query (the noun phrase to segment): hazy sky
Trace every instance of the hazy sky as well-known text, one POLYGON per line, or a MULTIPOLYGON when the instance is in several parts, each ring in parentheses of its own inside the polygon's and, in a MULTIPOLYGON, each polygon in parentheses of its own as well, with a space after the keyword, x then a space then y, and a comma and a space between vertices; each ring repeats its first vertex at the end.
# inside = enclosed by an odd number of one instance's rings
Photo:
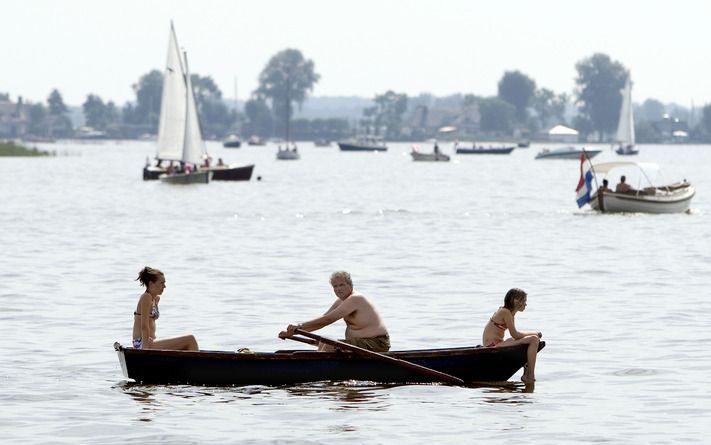
POLYGON ((520 70, 535 80, 538 86, 572 94, 578 61, 602 51, 631 70, 634 83, 633 100, 638 103, 650 97, 687 106, 711 103, 711 0, 658 1, 654 0, 298 0, 164 0, 2 0, 0 7, 0 92, 8 92, 15 101, 19 94, 32 101, 44 101, 53 88, 58 88, 69 105, 80 105, 90 93, 120 104, 135 97, 130 86, 151 69, 164 69, 171 18, 174 22, 180 45, 187 50, 192 73, 212 76, 228 99, 234 97, 236 77, 239 97, 244 100, 256 88, 258 75, 271 56, 284 48, 296 48, 313 61, 321 77, 312 94, 319 96, 350 95, 372 97, 389 89, 411 95, 427 92, 440 96, 458 92, 485 95, 496 95, 498 81, 506 70, 520 70))

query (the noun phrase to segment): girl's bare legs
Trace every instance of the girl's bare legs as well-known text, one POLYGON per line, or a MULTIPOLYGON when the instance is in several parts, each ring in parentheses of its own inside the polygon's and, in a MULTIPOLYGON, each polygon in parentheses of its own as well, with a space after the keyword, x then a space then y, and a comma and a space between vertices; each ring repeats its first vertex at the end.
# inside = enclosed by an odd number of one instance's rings
POLYGON ((157 340, 153 341, 151 348, 154 349, 179 350, 199 351, 199 349, 197 341, 193 335, 184 335, 186 336, 175 337, 157 340))
POLYGON ((536 335, 529 335, 517 340, 508 339, 503 342, 498 344, 497 346, 509 346, 519 344, 528 344, 527 353, 527 363, 524 367, 524 372, 522 376, 522 381, 525 383, 531 383, 535 381, 535 367, 539 343, 539 337, 536 335))

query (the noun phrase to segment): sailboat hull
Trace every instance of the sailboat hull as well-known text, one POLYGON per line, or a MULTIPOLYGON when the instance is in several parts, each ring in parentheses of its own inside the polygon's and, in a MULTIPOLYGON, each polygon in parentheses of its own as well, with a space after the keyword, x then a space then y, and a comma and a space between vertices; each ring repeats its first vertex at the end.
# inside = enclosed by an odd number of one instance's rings
POLYGON ((212 181, 250 181, 254 168, 254 164, 244 166, 220 168, 222 167, 211 167, 210 170, 212 173, 212 181))
POLYGON ((160 176, 161 183, 162 182, 173 184, 194 184, 201 183, 205 184, 209 183, 211 172, 207 171, 197 171, 199 172, 183 173, 179 173, 168 175, 164 175, 160 176))

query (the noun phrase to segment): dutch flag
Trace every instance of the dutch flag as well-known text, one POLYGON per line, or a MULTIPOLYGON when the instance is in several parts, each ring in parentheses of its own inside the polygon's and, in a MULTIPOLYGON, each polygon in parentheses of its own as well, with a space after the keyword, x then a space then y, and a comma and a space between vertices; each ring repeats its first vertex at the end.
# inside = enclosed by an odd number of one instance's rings
POLYGON ((585 152, 583 151, 580 157, 580 178, 576 189, 577 197, 577 204, 580 209, 583 206, 591 200, 591 195, 593 175, 590 169, 584 171, 584 164, 587 157, 585 152))

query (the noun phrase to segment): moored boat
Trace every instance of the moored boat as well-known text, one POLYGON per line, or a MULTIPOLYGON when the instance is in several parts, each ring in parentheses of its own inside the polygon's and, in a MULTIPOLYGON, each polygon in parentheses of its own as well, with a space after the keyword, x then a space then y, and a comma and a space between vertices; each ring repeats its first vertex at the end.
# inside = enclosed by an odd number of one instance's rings
POLYGON ((338 142, 339 150, 346 151, 386 151, 387 147, 382 138, 374 136, 364 136, 338 142))
POLYGON ((501 147, 488 146, 490 147, 480 146, 474 146, 470 148, 464 147, 456 147, 456 154, 498 154, 500 155, 509 154, 517 147, 513 146, 501 147))
POLYGON ((296 160, 300 159, 300 155, 296 147, 292 149, 287 148, 283 150, 280 146, 276 154, 276 158, 280 160, 296 160))
POLYGON ((618 145, 615 151, 619 155, 635 155, 639 153, 639 149, 635 148, 635 135, 633 111, 631 95, 631 82, 630 75, 628 74, 622 94, 622 100, 616 137, 618 145))
MULTIPOLYGON (((255 385, 284 385, 320 381, 341 381, 352 380, 391 383, 424 383, 437 382, 436 378, 393 364, 347 352, 323 352, 307 350, 286 350, 269 353, 245 353, 226 351, 185 351, 136 349, 114 344, 124 376, 143 384, 180 384, 226 386, 255 385)), ((526 350, 528 345, 515 345, 486 348, 481 346, 401 351, 395 351, 383 354, 461 378, 466 383, 507 381, 527 362, 526 350)), ((545 342, 540 342, 539 351, 545 346, 545 342)))
POLYGON ((570 146, 566 147, 551 149, 545 148, 535 156, 535 159, 580 159, 581 153, 585 152, 588 158, 592 158, 602 152, 599 150, 591 150, 570 146))
POLYGON ((227 137, 223 142, 223 147, 228 148, 237 148, 241 147, 241 139, 238 135, 232 134, 227 137))
POLYGON ((413 161, 419 161, 442 162, 446 162, 450 161, 450 156, 441 152, 437 144, 435 144, 433 151, 430 153, 424 153, 419 151, 419 145, 413 145, 410 153, 412 157, 413 161))

